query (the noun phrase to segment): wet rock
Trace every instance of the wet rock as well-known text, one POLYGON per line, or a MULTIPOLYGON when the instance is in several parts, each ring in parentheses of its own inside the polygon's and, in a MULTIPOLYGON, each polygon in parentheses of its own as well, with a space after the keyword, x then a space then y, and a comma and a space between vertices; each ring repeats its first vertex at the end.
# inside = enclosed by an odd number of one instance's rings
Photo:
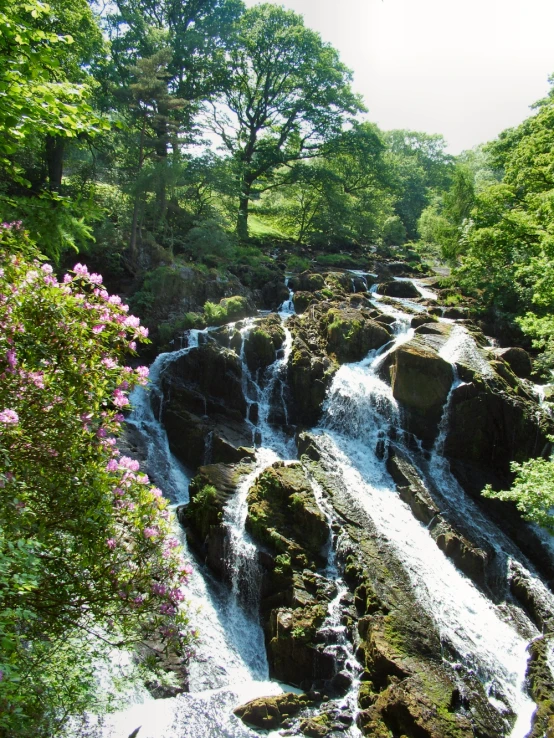
POLYGON ((333 690, 340 694, 345 694, 350 688, 352 684, 352 676, 348 672, 343 670, 344 671, 340 671, 332 678, 331 683, 333 690))
POLYGON ((464 319, 468 317, 468 312, 467 308, 459 307, 449 307, 443 310, 443 317, 445 318, 457 320, 464 319))
POLYGON ((485 482, 494 481, 499 477, 508 481, 511 461, 524 461, 531 457, 540 455, 547 447, 550 423, 546 415, 539 411, 537 405, 510 391, 509 385, 476 375, 472 381, 453 390, 448 431, 443 452, 450 458, 477 465, 481 468, 485 482))
MULTIPOLYGON (((424 325, 429 325, 434 323, 438 323, 438 319, 433 315, 422 313, 424 314, 417 315, 412 318, 410 324, 412 328, 417 328, 424 325)), ((419 332, 423 333, 426 331, 421 331, 419 332)))
POLYGON ((453 374, 451 365, 439 356, 437 352, 414 340, 401 345, 393 351, 388 359, 389 374, 394 397, 407 411, 407 429, 423 440, 432 441, 436 437, 438 424, 442 416, 444 406, 452 384, 453 374))
POLYGON ((267 630, 268 658, 272 677, 292 685, 299 685, 310 680, 327 680, 333 676, 335 665, 333 655, 323 652, 323 646, 313 642, 318 630, 324 622, 328 609, 323 605, 316 604, 301 608, 272 610, 267 630))
POLYGON ((324 288, 325 286, 325 278, 320 274, 307 271, 290 278, 289 283, 291 290, 295 291, 315 292, 324 288))
POLYGON ((303 291, 299 292, 295 292, 293 296, 293 301, 295 310, 297 314, 301 314, 305 312, 309 305, 314 301, 314 295, 310 292, 303 291))
POLYGON ((289 299, 289 290, 283 280, 273 280, 263 285, 261 293, 262 295, 262 306, 267 309, 276 310, 284 302, 289 299))
POLYGON ((257 321, 255 325, 245 338, 244 348, 245 360, 251 372, 256 371, 258 369, 264 369, 276 360, 276 351, 281 348, 285 338, 285 334, 280 317, 276 314, 271 314, 257 321))
POLYGON ((427 525, 440 513, 439 508, 435 503, 411 464, 397 452, 392 451, 387 461, 387 469, 395 482, 399 493, 402 499, 409 504, 415 517, 422 522, 427 525))
POLYGON ((533 726, 528 738, 538 738, 554 736, 554 677, 548 663, 548 651, 552 646, 554 635, 543 636, 533 641, 529 648, 530 655, 526 674, 530 687, 530 692, 537 705, 537 710, 533 718, 533 726))
POLYGON ((379 284, 378 289, 379 294, 395 298, 406 298, 411 299, 420 297, 420 293, 411 281, 397 280, 393 280, 379 284))
POLYGON ((286 720, 297 713, 310 703, 306 695, 300 695, 293 693, 285 693, 277 696, 265 697, 258 698, 236 708, 233 712, 245 723, 263 729, 272 729, 278 727, 286 720))
POLYGON ((532 371, 532 367, 531 360, 528 353, 523 348, 517 347, 511 347, 507 348, 499 348, 493 349, 495 355, 500 358, 508 364, 513 372, 517 377, 524 378, 529 377, 532 371))
POLYGON ((318 721, 318 719, 311 718, 301 722, 300 729, 304 735, 310 738, 322 738, 330 734, 331 729, 327 722, 318 721))
POLYGON ((290 555, 294 560, 299 550, 313 560, 320 557, 321 548, 328 538, 328 528, 326 520, 315 500, 313 491, 302 467, 299 463, 285 465, 281 462, 277 462, 262 473, 250 489, 248 495, 248 512, 246 520, 246 528, 255 539, 267 545, 276 552, 290 555))
POLYGON ((351 309, 330 309, 326 315, 327 329, 327 349, 330 353, 335 355, 340 363, 358 361, 362 359, 370 350, 378 348, 391 341, 391 332, 388 327, 366 318, 359 311, 351 309))
POLYGON ((313 352, 300 337, 295 336, 288 365, 288 376, 292 402, 290 408, 291 421, 307 425, 315 425, 320 417, 322 405, 328 388, 337 369, 338 365, 326 356, 313 352))

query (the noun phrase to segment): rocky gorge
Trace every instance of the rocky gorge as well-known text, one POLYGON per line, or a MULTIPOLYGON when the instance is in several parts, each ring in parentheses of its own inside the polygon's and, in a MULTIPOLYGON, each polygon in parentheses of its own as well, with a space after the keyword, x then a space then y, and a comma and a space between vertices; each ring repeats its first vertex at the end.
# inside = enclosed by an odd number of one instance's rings
MULTIPOLYGON (((275 294, 273 309, 223 325, 181 333, 177 350, 158 356, 151 370, 151 392, 135 395, 127 442, 175 506, 186 552, 196 562, 190 597, 200 637, 177 694, 145 703, 158 722, 150 725, 141 712, 141 736, 246 737, 268 730, 271 735, 431 738, 473 736, 484 738, 554 736, 554 543, 545 533, 524 522, 512 505, 480 496, 485 483, 500 488, 510 483, 510 462, 549 454, 553 422, 530 378, 530 359, 522 349, 495 347, 464 310, 443 307, 434 279, 412 279, 398 264, 374 271, 307 272, 290 277, 275 294)), ((131 711, 100 734, 127 736, 140 718, 131 711)))

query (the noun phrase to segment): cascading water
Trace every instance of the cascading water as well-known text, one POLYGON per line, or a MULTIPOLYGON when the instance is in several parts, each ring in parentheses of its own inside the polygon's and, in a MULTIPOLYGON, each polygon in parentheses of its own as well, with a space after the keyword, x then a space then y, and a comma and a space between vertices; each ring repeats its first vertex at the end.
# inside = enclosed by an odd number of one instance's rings
MULTIPOLYGON (((376 370, 382 361, 381 356, 352 365, 344 365, 336 374, 326 402, 324 422, 318 444, 328 468, 333 470, 351 504, 364 511, 395 549, 409 576, 420 601, 437 622, 443 640, 466 666, 474 671, 495 694, 503 694, 506 706, 511 706, 517 717, 510 736, 523 738, 529 730, 534 707, 524 688, 528 642, 494 605, 440 552, 426 528, 414 518, 410 509, 399 497, 383 463, 384 447, 393 433, 397 436, 396 443, 400 443, 398 408, 390 387, 379 378, 376 370)), ((451 340, 453 345, 446 345, 443 355, 457 357, 463 342, 456 329, 451 340)), ((446 469, 445 465, 435 484, 440 487, 447 486, 446 469)), ((457 485, 456 494, 463 500, 464 492, 457 485)), ((399 334, 397 341, 406 340, 406 334, 399 334)), ((439 449, 435 447, 434 454, 438 459, 439 449)), ((438 464, 433 464, 433 472, 437 471, 438 464)))
MULTIPOLYGON (((323 462, 335 478, 348 504, 367 517, 394 549, 411 582, 418 600, 434 619, 449 654, 472 670, 490 690, 490 700, 507 713, 509 707, 516 713, 511 738, 522 738, 527 734, 535 706, 524 690, 528 641, 539 633, 529 623, 526 634, 521 634, 502 609, 491 603, 438 549, 428 530, 414 518, 410 509, 400 498, 384 464, 390 440, 402 446, 401 412, 389 386, 378 375, 388 354, 413 336, 409 316, 401 310, 406 301, 382 302, 371 288, 380 310, 394 317, 395 341, 356 364, 343 365, 335 375, 324 409, 324 420, 316 438, 323 462)), ((256 549, 245 533, 247 491, 258 473, 275 460, 296 457, 293 441, 271 422, 276 396, 284 406, 287 364, 293 342, 285 320, 294 311, 292 292, 280 309, 286 339, 278 359, 258 377, 249 371, 244 358, 244 340, 254 323, 248 320, 242 327, 243 390, 249 406, 257 405, 257 420, 249 419, 253 442, 258 446, 252 470, 244 477, 223 514, 227 535, 226 563, 231 582, 230 589, 215 581, 203 566, 195 564, 189 585, 189 611, 200 636, 189 669, 189 692, 170 699, 152 700, 145 690, 137 692, 134 705, 99 722, 93 719, 77 733, 82 738, 125 738, 141 725, 139 738, 252 738, 258 734, 233 717, 232 708, 253 698, 282 692, 282 687, 269 680, 263 633, 257 617, 259 576, 256 549)), ((148 473, 174 504, 187 502, 189 475, 170 452, 167 437, 154 412, 149 394, 140 387, 131 397, 135 409, 128 422, 143 439, 148 473)), ((449 395, 436 444, 426 459, 411 448, 403 449, 427 482, 432 483, 445 502, 462 511, 509 559, 516 549, 482 514, 455 481, 441 452, 449 411, 449 395)), ((339 666, 351 675, 353 682, 342 703, 351 715, 355 715, 359 666, 341 616, 347 589, 340 575, 335 549, 340 546, 340 539, 331 544, 324 576, 337 585, 321 632, 330 636, 326 648, 335 654, 339 666)), ((481 362, 482 372, 490 371, 487 363, 464 329, 455 325, 440 354, 448 362, 481 362)), ((163 402, 159 381, 165 367, 197 345, 201 331, 190 331, 188 348, 158 357, 151 368, 151 393, 160 407, 163 402)), ((332 510, 323 489, 312 479, 315 498, 331 525, 332 510)), ((355 738, 362 734, 354 724, 342 734, 355 738)), ((551 604, 551 595, 537 578, 536 587, 551 604)), ((554 644, 548 651, 548 662, 554 674, 554 644)), ((525 562, 517 562, 527 576, 534 578, 525 562)), ((186 540, 181 533, 184 558, 188 557, 186 540)))

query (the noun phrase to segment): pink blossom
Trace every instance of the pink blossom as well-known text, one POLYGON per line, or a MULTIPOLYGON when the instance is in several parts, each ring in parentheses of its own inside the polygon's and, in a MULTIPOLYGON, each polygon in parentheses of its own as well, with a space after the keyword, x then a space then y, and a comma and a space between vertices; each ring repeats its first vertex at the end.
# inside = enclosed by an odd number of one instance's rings
POLYGON ((118 470, 118 464, 116 460, 115 459, 111 459, 106 466, 106 471, 110 472, 114 472, 118 470))
POLYGON ((103 279, 101 275, 96 273, 93 273, 89 275, 89 282, 92 284, 98 284, 96 285, 102 284, 103 279))
POLYGON ((170 599, 174 602, 179 602, 184 600, 185 596, 181 589, 177 588, 175 588, 169 591, 169 595, 170 599))
POLYGON ((123 324, 127 327, 131 327, 138 328, 140 324, 140 320, 137 316, 130 315, 124 320, 123 324))
POLYGON ((0 412, 0 423, 8 425, 13 425, 19 423, 19 418, 17 413, 13 410, 9 409, 6 409, 0 412))
POLYGON ((49 275, 53 273, 53 269, 51 265, 46 263, 41 266, 42 273, 49 275))
POLYGON ((130 471, 135 472, 140 469, 140 465, 138 461, 129 457, 122 456, 119 461, 120 468, 126 469, 130 471))
POLYGON ((130 404, 128 399, 120 389, 115 389, 113 399, 113 404, 117 407, 121 408, 129 405, 130 404))
POLYGON ((88 268, 84 265, 79 263, 74 266, 73 270, 76 275, 80 277, 86 277, 89 275, 88 268))
POLYGON ((116 367, 117 367, 117 362, 113 359, 109 357, 105 357, 107 358, 102 359, 102 364, 108 369, 112 369, 116 367))
POLYGON ((158 529, 154 527, 147 527, 143 530, 143 534, 145 538, 151 538, 156 537, 159 533, 158 529))
POLYGON ((149 329, 143 326, 139 326, 137 330, 139 337, 143 338, 147 338, 149 334, 149 329))
POLYGON ((109 549, 114 550, 117 545, 117 543, 115 539, 114 538, 110 538, 106 540, 106 545, 107 545, 109 549))
POLYGON ((99 293, 99 297, 103 300, 107 301, 109 298, 109 293, 105 290, 101 290, 99 293))
POLYGON ((175 548, 179 546, 179 542, 175 537, 171 537, 167 540, 167 544, 168 548, 175 548))
POLYGON ((117 305, 121 304, 121 298, 117 295, 114 295, 110 296, 108 301, 110 304, 117 305))
POLYGON ((106 436, 106 430, 102 427, 98 429, 96 435, 100 438, 105 438, 106 436))
POLYGON ((136 351, 137 345, 135 341, 131 341, 129 344, 129 349, 132 351, 136 351))
POLYGON ((93 326, 92 331, 94 334, 98 334, 102 332, 104 330, 105 326, 104 324, 101 324, 93 326))
POLYGON ((123 414, 119 413, 114 416, 114 421, 118 422, 119 423, 123 422, 125 418, 123 414))
POLYGON ((159 488, 155 487, 152 487, 151 489, 151 493, 155 496, 153 497, 160 497, 162 496, 162 492, 159 488))
POLYGON ((138 484, 145 485, 149 484, 150 480, 146 474, 141 474, 137 475, 136 480, 138 484))
POLYGON ((164 585, 160 583, 156 582, 154 582, 151 587, 153 593, 157 595, 162 595, 162 596, 166 593, 167 589, 168 588, 164 585))

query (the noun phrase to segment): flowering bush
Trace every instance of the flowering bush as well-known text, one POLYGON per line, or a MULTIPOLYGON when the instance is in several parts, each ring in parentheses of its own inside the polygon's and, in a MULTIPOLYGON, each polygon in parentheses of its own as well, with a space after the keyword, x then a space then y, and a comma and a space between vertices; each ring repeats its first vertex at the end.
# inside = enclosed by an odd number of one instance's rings
POLYGON ((110 296, 102 286, 102 278, 79 264, 59 282, 48 263, 42 263, 17 223, 0 226, 0 594, 0 736, 54 735, 67 715, 95 704, 95 660, 114 648, 154 636, 169 648, 183 650, 188 638, 186 617, 180 605, 190 569, 183 563, 171 531, 166 501, 140 470, 138 462, 119 453, 115 441, 123 419, 121 410, 129 407, 128 392, 137 384, 147 384, 148 368, 124 366, 120 360, 148 334, 117 296, 110 296))

